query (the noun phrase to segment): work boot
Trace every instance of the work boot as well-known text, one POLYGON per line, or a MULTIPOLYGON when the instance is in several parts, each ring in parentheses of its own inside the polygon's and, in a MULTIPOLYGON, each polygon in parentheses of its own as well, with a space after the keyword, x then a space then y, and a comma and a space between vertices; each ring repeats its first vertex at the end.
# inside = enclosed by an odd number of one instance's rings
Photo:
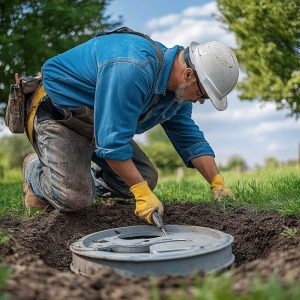
POLYGON ((27 165, 33 160, 37 158, 36 153, 31 153, 24 159, 23 166, 23 203, 26 209, 27 208, 36 208, 41 210, 46 208, 47 206, 40 197, 36 196, 33 192, 29 185, 26 181, 25 178, 25 170, 27 165))

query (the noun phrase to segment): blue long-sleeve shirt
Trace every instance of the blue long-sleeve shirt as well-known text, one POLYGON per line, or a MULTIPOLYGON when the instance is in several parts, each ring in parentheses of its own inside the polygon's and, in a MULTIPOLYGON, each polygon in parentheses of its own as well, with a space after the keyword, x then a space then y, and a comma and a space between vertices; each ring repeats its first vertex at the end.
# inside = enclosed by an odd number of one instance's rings
POLYGON ((158 75, 159 63, 155 49, 145 38, 130 34, 111 34, 94 38, 46 61, 42 69, 44 88, 56 106, 75 108, 83 105, 94 109, 94 125, 96 144, 96 154, 102 158, 114 160, 126 160, 132 158, 133 152, 130 143, 134 135, 142 133, 158 124, 162 125, 173 145, 187 166, 192 167, 190 160, 195 157, 205 155, 214 156, 214 152, 204 137, 203 133, 194 122, 191 117, 192 103, 179 103, 174 99, 174 94, 166 89, 175 57, 181 47, 166 48, 163 44, 157 43, 163 54, 162 67, 158 75), (161 95, 157 101, 156 95, 161 95))

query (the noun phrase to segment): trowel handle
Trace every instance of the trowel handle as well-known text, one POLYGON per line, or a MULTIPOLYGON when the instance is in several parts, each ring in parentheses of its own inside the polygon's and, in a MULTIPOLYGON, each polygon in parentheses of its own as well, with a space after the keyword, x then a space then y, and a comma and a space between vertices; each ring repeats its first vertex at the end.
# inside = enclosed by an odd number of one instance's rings
POLYGON ((158 228, 162 228, 164 226, 163 221, 161 217, 157 211, 154 211, 152 215, 152 218, 154 222, 158 228))

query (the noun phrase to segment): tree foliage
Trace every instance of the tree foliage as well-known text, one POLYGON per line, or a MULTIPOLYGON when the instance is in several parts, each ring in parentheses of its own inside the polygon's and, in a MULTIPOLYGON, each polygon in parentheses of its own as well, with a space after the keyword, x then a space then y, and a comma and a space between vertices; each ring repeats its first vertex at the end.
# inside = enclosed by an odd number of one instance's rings
POLYGON ((157 168, 166 173, 174 172, 178 167, 182 167, 183 163, 181 159, 170 143, 160 142, 156 142, 144 147, 145 152, 149 155, 149 156, 151 160, 157 168))
POLYGON ((25 134, 21 135, 15 135, 5 136, 0 138, 0 165, 4 167, 9 169, 16 168, 22 168, 24 158, 30 153, 34 152, 34 151, 25 134))
POLYGON ((244 69, 247 77, 238 85, 241 99, 258 99, 262 101, 271 101, 276 103, 278 109, 289 108, 292 115, 299 117, 300 113, 300 0, 254 0, 250 1, 230 0, 217 0, 219 9, 222 15, 221 20, 227 25, 228 29, 234 33, 239 47, 236 52, 240 63, 244 69))
POLYGON ((7 101, 9 84, 14 80, 14 73, 35 75, 39 71, 44 62, 49 58, 91 38, 91 37, 105 29, 111 29, 120 24, 121 18, 116 22, 110 22, 110 16, 104 16, 104 10, 107 6, 110 0, 91 0, 87 1, 81 0, 29 0, 25 1, 15 0, 0 0, 0 104, 7 101))
POLYGON ((271 169, 279 167, 281 163, 280 162, 277 158, 273 157, 267 157, 265 160, 265 167, 268 168, 273 168, 271 169))
POLYGON ((148 131, 147 132, 147 139, 149 144, 151 144, 157 142, 170 143, 170 142, 166 134, 163 129, 160 125, 158 125, 148 131))
POLYGON ((169 173, 175 171, 179 167, 184 165, 181 159, 172 145, 167 136, 163 130, 161 126, 157 126, 147 132, 148 145, 143 147, 145 151, 149 156, 154 165, 162 171, 169 173))
POLYGON ((238 172, 242 172, 247 170, 248 168, 247 164, 245 160, 245 159, 240 156, 236 155, 234 155, 230 157, 228 161, 227 166, 226 165, 227 170, 233 170, 238 172))

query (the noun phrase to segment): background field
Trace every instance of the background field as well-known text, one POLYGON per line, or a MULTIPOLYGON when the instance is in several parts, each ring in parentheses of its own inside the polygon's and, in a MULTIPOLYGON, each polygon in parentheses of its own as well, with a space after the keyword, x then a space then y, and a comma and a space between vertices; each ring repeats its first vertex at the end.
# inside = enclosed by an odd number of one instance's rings
MULTIPOLYGON (((298 165, 273 168, 265 168, 254 171, 250 171, 241 173, 234 171, 222 172, 227 185, 235 193, 235 199, 227 199, 220 204, 225 208, 235 206, 247 206, 255 209, 274 210, 278 211, 284 215, 294 215, 300 217, 300 196, 299 192, 300 180, 300 167, 298 165)), ((181 179, 173 175, 161 176, 155 190, 156 194, 162 202, 166 203, 178 201, 182 202, 187 201, 191 201, 197 203, 214 203, 209 185, 205 181, 195 170, 187 170, 185 175, 181 175, 181 179)), ((0 192, 1 198, 0 217, 10 212, 21 214, 26 213, 22 206, 22 176, 20 170, 15 169, 10 171, 6 172, 6 176, 0 180, 0 192)))

